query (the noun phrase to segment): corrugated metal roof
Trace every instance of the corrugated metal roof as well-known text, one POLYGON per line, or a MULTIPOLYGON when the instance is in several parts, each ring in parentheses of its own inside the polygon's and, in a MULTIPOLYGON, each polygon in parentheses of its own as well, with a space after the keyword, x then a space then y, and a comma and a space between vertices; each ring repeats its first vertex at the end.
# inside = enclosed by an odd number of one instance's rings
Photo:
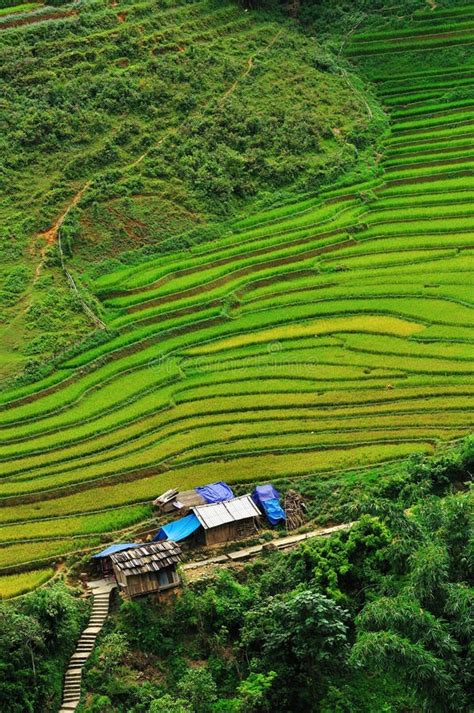
POLYGON ((203 527, 208 529, 233 522, 254 517, 260 516, 260 513, 249 495, 244 495, 224 502, 199 506, 192 508, 193 511, 203 527))
POLYGON ((176 564, 180 561, 181 549, 175 542, 169 541, 158 542, 142 545, 131 550, 123 551, 111 556, 112 563, 127 576, 131 576, 148 572, 158 572, 163 569, 172 565, 176 564))

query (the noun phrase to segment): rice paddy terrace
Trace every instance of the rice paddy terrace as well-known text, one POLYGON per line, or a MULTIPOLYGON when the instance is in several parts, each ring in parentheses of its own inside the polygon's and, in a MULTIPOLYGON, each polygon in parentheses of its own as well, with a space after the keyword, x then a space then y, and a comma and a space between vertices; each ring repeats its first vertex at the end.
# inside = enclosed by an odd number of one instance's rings
POLYGON ((105 307, 111 339, 71 357, 48 379, 1 395, 0 565, 6 575, 13 565, 30 562, 32 586, 39 580, 39 560, 94 545, 100 536, 127 527, 150 516, 149 500, 174 484, 183 488, 218 479, 243 482, 313 474, 327 478, 332 472, 399 459, 414 452, 431 452, 437 443, 462 437, 472 430, 473 311, 472 306, 474 151, 473 56, 474 4, 418 12, 408 24, 382 21, 379 33, 356 32, 345 51, 360 71, 370 77, 391 117, 391 129, 380 163, 380 175, 369 183, 331 190, 239 219, 219 239, 91 279, 92 289, 105 307))

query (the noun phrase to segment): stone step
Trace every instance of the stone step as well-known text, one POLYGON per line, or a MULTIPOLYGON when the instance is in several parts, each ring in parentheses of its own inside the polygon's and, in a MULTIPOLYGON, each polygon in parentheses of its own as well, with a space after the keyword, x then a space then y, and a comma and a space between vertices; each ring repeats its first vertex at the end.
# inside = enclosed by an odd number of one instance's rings
POLYGON ((80 698, 82 674, 82 668, 93 650, 96 642, 97 635, 101 630, 109 614, 110 594, 111 589, 107 590, 106 584, 97 580, 95 589, 101 588, 100 592, 93 594, 91 615, 87 627, 82 633, 75 650, 71 657, 69 667, 65 674, 62 705, 59 713, 69 713, 77 708, 80 698))

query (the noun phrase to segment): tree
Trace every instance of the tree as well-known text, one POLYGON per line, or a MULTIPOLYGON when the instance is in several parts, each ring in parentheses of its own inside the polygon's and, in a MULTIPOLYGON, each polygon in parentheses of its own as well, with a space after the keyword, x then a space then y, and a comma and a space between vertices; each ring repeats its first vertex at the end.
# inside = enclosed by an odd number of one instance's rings
POLYGON ((277 674, 273 671, 269 671, 267 674, 263 673, 252 673, 244 680, 240 683, 237 690, 239 695, 240 706, 239 710, 243 712, 251 713, 258 710, 269 710, 268 701, 268 693, 272 686, 277 674))
POLYGON ((460 711, 464 709, 465 696, 461 687, 445 662, 428 651, 421 644, 413 642, 391 631, 364 632, 358 639, 351 652, 350 661, 356 668, 366 668, 375 672, 389 672, 395 674, 421 701, 425 710, 434 713, 440 711, 460 711))
POLYGON ((56 650, 63 647, 69 648, 71 644, 78 636, 81 623, 78 616, 77 604, 66 587, 61 581, 53 586, 38 590, 25 597, 21 608, 38 621, 47 646, 52 649, 56 650))
POLYGON ((347 613, 332 600, 320 593, 311 589, 299 589, 286 598, 276 597, 260 604, 247 614, 241 638, 248 657, 253 657, 256 666, 266 671, 273 670, 278 674, 279 680, 285 681, 285 688, 279 691, 280 703, 294 706, 297 700, 303 706, 305 702, 318 700, 323 694, 332 673, 344 667, 348 651, 347 636, 347 613))
POLYGON ((356 642, 352 649, 350 661, 358 669, 364 668, 375 674, 385 673, 394 676, 428 711, 451 711, 468 709, 472 701, 468 698, 473 684, 471 643, 473 631, 472 618, 473 598, 469 573, 469 543, 471 538, 469 522, 472 517, 472 498, 468 493, 442 499, 429 499, 411 513, 417 528, 417 538, 411 542, 408 530, 402 534, 401 541, 410 540, 403 548, 411 553, 405 560, 403 569, 394 581, 395 596, 378 598, 367 604, 356 619, 358 633, 356 642))
POLYGON ((211 674, 205 667, 202 668, 190 669, 181 680, 178 685, 178 689, 182 697, 188 701, 194 713, 208 713, 217 698, 217 688, 211 674))
POLYGON ((152 701, 147 713, 192 713, 192 709, 190 705, 186 700, 179 698, 175 698, 168 694, 152 701))
POLYGON ((0 710, 10 713, 21 713, 32 710, 35 694, 34 688, 37 682, 37 655, 40 651, 44 651, 44 640, 40 625, 33 617, 17 612, 11 604, 0 604, 0 710))

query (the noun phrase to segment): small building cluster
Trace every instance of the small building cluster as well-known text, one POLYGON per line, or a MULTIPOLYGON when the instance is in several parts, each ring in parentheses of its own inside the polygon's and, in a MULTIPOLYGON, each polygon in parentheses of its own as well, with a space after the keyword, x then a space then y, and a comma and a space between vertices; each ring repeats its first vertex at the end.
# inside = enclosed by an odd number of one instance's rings
MULTIPOLYGON (((181 547, 176 543, 186 540, 189 546, 209 546, 227 543, 250 537, 257 532, 260 521, 263 515, 272 526, 286 521, 286 515, 280 503, 280 495, 272 485, 257 486, 253 493, 235 497, 230 487, 225 482, 218 482, 186 491, 170 490, 164 493, 153 502, 161 512, 179 512, 184 516, 161 527, 151 542, 145 544, 135 543, 124 543, 111 545, 93 557, 103 577, 114 576, 120 591, 127 598, 148 594, 160 595, 179 585, 180 580, 177 568, 181 558, 181 547)), ((293 496, 291 500, 291 523, 303 524, 305 510, 303 501, 293 496)))
POLYGON ((213 545, 238 540, 250 536, 257 531, 257 523, 261 514, 249 494, 219 502, 209 503, 191 508, 191 513, 185 517, 161 527, 153 540, 170 540, 179 541, 192 537, 192 544, 199 545, 213 545))

